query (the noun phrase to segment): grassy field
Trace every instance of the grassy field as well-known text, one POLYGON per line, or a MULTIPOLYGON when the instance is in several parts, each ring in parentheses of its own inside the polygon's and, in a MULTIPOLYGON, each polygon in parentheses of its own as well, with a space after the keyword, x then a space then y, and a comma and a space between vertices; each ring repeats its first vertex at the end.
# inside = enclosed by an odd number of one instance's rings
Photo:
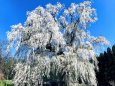
POLYGON ((15 86, 13 85, 11 80, 3 80, 1 81, 0 82, 0 86, 15 86))

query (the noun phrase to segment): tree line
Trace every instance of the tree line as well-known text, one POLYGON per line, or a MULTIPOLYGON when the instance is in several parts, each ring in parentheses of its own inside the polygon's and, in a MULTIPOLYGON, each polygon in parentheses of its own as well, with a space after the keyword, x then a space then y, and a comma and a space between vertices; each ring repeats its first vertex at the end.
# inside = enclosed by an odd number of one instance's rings
POLYGON ((100 57, 97 57, 98 61, 99 72, 97 72, 97 78, 99 86, 115 86, 115 44, 114 46, 113 44, 112 49, 111 48, 107 48, 107 51, 104 51, 104 53, 102 53, 98 56, 100 57))

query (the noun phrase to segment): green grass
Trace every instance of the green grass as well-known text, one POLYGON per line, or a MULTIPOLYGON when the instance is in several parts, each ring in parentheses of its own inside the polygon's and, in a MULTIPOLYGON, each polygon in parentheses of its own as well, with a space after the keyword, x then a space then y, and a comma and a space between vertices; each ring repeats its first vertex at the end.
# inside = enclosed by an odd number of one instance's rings
POLYGON ((3 80, 1 81, 0 82, 0 86, 14 86, 11 80, 3 80))

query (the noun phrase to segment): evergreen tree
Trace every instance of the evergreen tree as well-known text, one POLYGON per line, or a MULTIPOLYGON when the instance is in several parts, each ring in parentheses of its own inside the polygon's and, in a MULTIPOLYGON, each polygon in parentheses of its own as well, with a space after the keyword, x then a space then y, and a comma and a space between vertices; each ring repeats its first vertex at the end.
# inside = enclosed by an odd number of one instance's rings
POLYGON ((109 48, 107 48, 107 52, 104 52, 104 54, 101 53, 99 57, 97 57, 97 58, 99 62, 98 64, 99 68, 99 72, 97 72, 97 77, 99 85, 100 86, 111 86, 109 82, 113 81, 114 83, 115 81, 115 45, 113 45, 112 50, 109 48))

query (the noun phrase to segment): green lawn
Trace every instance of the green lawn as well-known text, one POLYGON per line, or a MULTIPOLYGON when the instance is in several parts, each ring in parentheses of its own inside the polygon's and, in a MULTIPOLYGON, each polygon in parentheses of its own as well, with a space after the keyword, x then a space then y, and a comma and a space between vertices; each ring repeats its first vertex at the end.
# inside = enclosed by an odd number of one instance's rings
POLYGON ((3 80, 1 81, 0 82, 0 86, 15 86, 13 85, 11 80, 3 80))

